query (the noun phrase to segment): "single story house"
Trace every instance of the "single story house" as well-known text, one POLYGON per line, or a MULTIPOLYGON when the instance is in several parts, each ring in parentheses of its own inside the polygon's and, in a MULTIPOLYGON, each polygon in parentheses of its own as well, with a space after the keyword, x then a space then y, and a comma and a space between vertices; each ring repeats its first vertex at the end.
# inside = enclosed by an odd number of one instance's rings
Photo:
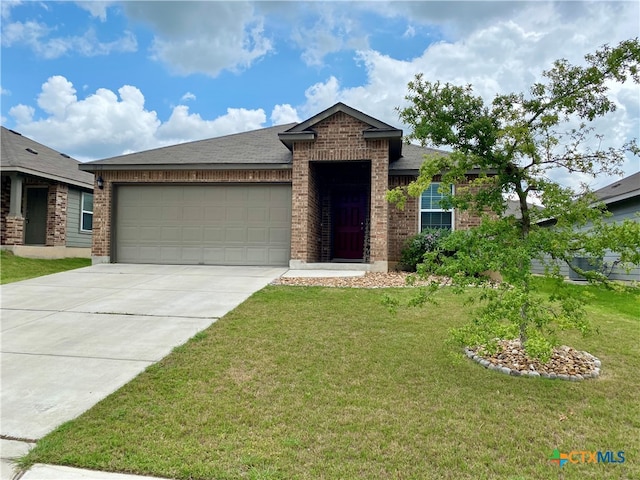
POLYGON ((16 255, 44 258, 91 257, 93 207, 93 175, 78 169, 79 162, 65 154, 56 151, 5 127, 1 127, 1 159, 0 163, 1 185, 1 216, 0 243, 3 249, 12 250, 16 255))
POLYGON ((407 184, 415 178, 426 154, 433 150, 403 143, 402 131, 340 102, 300 123, 284 125, 130 154, 81 164, 80 169, 94 174, 96 179, 92 257, 94 262, 245 265, 287 265, 291 268, 321 268, 347 262, 350 267, 373 271, 386 271, 397 263, 405 239, 425 227, 466 228, 479 224, 479 218, 440 209, 437 182, 418 199, 411 199, 403 212, 388 203, 385 196, 388 189, 407 184))
MULTIPOLYGON (((597 199, 604 204, 611 215, 603 219, 607 223, 621 222, 625 220, 640 222, 640 171, 614 182, 594 192, 597 199)), ((628 272, 617 265, 618 257, 611 252, 602 259, 602 267, 611 280, 640 281, 640 265, 636 265, 628 272)), ((572 271, 566 264, 561 266, 561 273, 574 280, 585 280, 582 276, 572 271)), ((584 269, 596 268, 587 259, 576 258, 577 266, 584 269)), ((534 273, 544 273, 544 268, 540 262, 533 262, 533 269, 534 273)), ((552 218, 538 222, 543 226, 552 227, 556 221, 552 218)))

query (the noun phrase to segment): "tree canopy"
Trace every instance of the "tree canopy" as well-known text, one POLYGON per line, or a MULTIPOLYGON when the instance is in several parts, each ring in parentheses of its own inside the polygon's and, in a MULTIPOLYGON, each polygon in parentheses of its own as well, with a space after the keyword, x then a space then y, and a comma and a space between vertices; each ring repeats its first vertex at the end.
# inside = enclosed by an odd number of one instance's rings
POLYGON ((418 196, 438 175, 442 183, 443 207, 482 215, 481 226, 467 231, 454 231, 443 244, 442 250, 429 253, 419 271, 449 275, 459 287, 473 284, 489 286, 483 271, 499 271, 505 281, 500 286, 482 289, 483 306, 468 326, 454 332, 462 344, 490 344, 498 338, 520 338, 532 354, 545 357, 557 341, 556 333, 563 328, 589 329, 581 301, 564 294, 561 285, 560 264, 565 263, 592 281, 610 284, 604 271, 579 268, 571 262, 575 256, 585 256, 595 261, 611 251, 616 252, 622 265, 640 264, 640 222, 630 220, 620 223, 607 223, 605 209, 584 184, 578 192, 554 180, 553 170, 597 176, 603 174, 622 174, 621 167, 627 156, 638 156, 640 150, 635 139, 615 147, 603 148, 589 140, 602 138, 591 122, 614 111, 617 104, 609 94, 612 84, 627 82, 640 83, 640 44, 637 38, 624 41, 613 47, 606 45, 586 57, 583 65, 572 65, 566 60, 557 60, 526 93, 499 94, 489 103, 473 93, 472 85, 461 86, 428 81, 420 74, 408 84, 407 106, 398 110, 400 118, 413 129, 407 138, 432 147, 449 147, 452 154, 427 156, 416 180, 405 189, 399 188, 388 192, 388 199, 402 208, 407 195, 418 196), (542 262, 547 276, 559 282, 557 292, 542 303, 532 284, 532 261, 542 262), (518 207, 516 215, 505 215, 508 198, 514 199, 518 207), (550 228, 538 224, 542 219, 553 219, 554 226, 550 228), (468 172, 480 172, 470 178, 468 172), (459 185, 452 193, 450 185, 459 185))

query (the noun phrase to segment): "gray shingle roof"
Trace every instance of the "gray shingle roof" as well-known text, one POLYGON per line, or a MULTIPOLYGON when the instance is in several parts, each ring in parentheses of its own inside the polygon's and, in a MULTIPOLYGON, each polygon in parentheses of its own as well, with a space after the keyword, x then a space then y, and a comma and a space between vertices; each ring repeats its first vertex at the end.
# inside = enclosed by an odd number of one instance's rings
POLYGON ((424 160, 424 156, 428 154, 437 154, 446 155, 448 152, 441 150, 418 146, 413 144, 408 144, 404 143, 402 146, 402 156, 397 160, 390 163, 389 170, 391 174, 401 174, 401 172, 405 172, 408 174, 412 174, 417 173, 424 160))
POLYGON ((594 192, 594 193, 599 200, 608 204, 634 197, 640 196, 640 172, 636 173, 612 183, 594 192))
POLYGON ((93 189, 93 175, 79 170, 78 166, 81 162, 4 127, 1 127, 1 145, 0 170, 4 173, 19 172, 78 186, 93 189))
POLYGON ((258 168, 263 167, 276 168, 280 166, 290 166, 292 158, 291 152, 279 141, 278 134, 290 128, 296 124, 287 124, 241 133, 175 145, 84 163, 81 168, 85 170, 94 171, 99 169, 146 168, 173 169, 186 168, 221 168, 234 166, 244 168, 258 168))

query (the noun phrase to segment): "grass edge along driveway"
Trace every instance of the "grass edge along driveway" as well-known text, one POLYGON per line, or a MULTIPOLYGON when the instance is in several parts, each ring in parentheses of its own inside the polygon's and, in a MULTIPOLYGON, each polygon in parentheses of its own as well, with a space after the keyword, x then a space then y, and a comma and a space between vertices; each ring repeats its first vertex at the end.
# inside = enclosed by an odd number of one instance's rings
POLYGON ((10 283, 78 268, 86 267, 91 265, 91 259, 85 258, 42 259, 36 259, 16 256, 12 253, 6 250, 0 250, 0 284, 10 283))
MULTIPOLYGON (((65 424, 41 440, 21 463, 53 463, 87 468, 186 479, 314 479, 318 478, 533 479, 557 477, 568 479, 640 478, 640 405, 637 401, 640 372, 638 293, 614 293, 581 286, 596 293, 595 305, 588 310, 601 333, 588 337, 570 336, 566 343, 597 355, 604 364, 599 380, 572 382, 504 376, 454 355, 444 341, 449 328, 460 324, 468 313, 460 297, 444 292, 440 305, 418 309, 406 308, 393 315, 381 304, 381 290, 270 286, 252 296, 248 301, 75 420, 65 424), (563 453, 574 451, 625 451, 625 463, 584 463, 559 466, 549 460, 556 448, 563 453)), ((389 293, 408 296, 407 289, 395 289, 389 293)))

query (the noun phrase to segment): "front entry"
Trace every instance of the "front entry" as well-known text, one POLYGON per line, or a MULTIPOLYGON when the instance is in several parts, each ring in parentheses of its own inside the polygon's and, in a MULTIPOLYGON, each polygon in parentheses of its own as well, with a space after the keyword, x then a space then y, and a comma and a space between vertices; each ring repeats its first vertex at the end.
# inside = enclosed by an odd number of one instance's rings
POLYGON ((26 191, 25 240, 25 245, 46 245, 47 206, 48 200, 48 188, 28 188, 26 191))
POLYGON ((365 231, 367 215, 367 201, 368 197, 365 189, 334 190, 333 199, 334 210, 333 217, 334 221, 333 232, 333 260, 363 260, 364 256, 365 236, 365 231))

